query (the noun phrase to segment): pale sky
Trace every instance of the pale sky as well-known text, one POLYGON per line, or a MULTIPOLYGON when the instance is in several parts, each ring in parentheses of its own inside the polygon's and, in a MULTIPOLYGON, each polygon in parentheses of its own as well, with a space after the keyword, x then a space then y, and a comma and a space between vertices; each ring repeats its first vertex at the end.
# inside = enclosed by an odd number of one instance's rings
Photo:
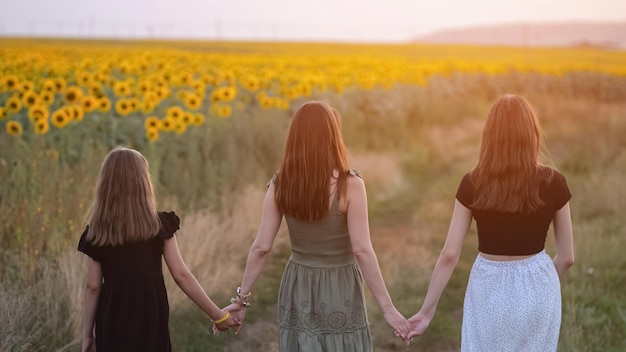
POLYGON ((213 39, 264 40, 296 40, 402 42, 439 29, 465 27, 473 25, 512 23, 530 23, 550 21, 600 21, 605 22, 626 21, 626 0, 378 0, 203 0, 0 0, 2 15, 0 19, 0 36, 24 35, 29 36, 51 36, 177 38, 183 37, 213 39))

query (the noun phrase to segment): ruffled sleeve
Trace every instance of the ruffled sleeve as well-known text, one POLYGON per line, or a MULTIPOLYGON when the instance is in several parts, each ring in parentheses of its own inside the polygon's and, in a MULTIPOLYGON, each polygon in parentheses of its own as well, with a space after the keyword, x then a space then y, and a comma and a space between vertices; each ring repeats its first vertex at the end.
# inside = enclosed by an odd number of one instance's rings
POLYGON ((466 173, 462 179, 456 193, 456 199, 462 204, 469 209, 473 202, 473 198, 474 188, 473 184, 470 178, 470 174, 466 173))
POLYGON ((78 247, 78 251, 82 252, 90 257, 94 260, 99 262, 102 260, 101 247, 95 246, 90 243, 86 238, 89 230, 89 226, 87 226, 81 236, 79 242, 78 247))
POLYGON ((158 215, 161 221, 161 228, 157 236, 163 239, 168 239, 172 238, 179 228, 180 224, 180 220, 178 216, 172 211, 170 212, 159 212, 158 215))

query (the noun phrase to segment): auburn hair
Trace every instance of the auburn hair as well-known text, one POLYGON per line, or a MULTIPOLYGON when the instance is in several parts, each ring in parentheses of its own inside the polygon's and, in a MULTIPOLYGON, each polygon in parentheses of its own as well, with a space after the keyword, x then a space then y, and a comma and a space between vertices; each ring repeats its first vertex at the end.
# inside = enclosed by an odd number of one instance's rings
POLYGON ((281 163, 275 178, 275 200, 278 208, 282 213, 304 221, 315 221, 328 214, 329 184, 335 170, 339 172, 335 180, 336 184, 336 192, 343 192, 348 170, 347 154, 341 133, 339 113, 325 102, 311 101, 300 106, 293 116, 290 125, 281 163))
POLYGON ((528 102, 522 97, 515 95, 505 95, 498 98, 491 107, 483 131, 479 156, 479 160, 470 175, 474 188, 473 208, 483 210, 495 210, 505 212, 533 213, 545 204, 539 197, 539 190, 540 184, 553 170, 540 164, 539 158, 542 133, 536 115, 528 102))
POLYGON ((149 172, 149 166, 147 160, 136 150, 124 148, 117 148, 109 153, 104 160, 99 173, 96 187, 94 200, 89 215, 89 227, 87 238, 91 243, 98 246, 109 245, 115 246, 149 239, 155 236, 160 229, 161 223, 156 210, 156 198, 149 172))

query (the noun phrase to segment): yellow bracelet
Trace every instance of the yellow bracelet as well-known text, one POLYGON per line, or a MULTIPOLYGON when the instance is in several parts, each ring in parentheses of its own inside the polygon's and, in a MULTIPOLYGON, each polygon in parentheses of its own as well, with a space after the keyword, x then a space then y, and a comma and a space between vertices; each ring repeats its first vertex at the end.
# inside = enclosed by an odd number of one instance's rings
POLYGON ((223 322, 224 322, 230 318, 230 311, 227 311, 226 315, 220 319, 212 321, 215 323, 213 324, 219 324, 223 322))

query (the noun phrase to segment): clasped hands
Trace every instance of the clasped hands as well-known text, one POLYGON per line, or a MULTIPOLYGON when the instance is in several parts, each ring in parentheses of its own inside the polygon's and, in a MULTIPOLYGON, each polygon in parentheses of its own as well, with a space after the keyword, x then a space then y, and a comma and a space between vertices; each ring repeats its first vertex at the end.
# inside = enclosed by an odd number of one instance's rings
POLYGON ((394 309, 395 310, 389 313, 384 313, 385 320, 394 330, 395 335, 402 339, 408 346, 414 337, 423 334, 429 325, 432 318, 425 315, 419 312, 414 315, 409 319, 405 319, 398 311, 394 309))
POLYGON ((230 318, 223 322, 219 324, 214 324, 212 328, 214 335, 218 335, 222 332, 227 331, 231 328, 236 327, 235 335, 242 329, 246 308, 238 303, 233 303, 221 309, 230 314, 230 318))
MULTIPOLYGON (((384 313, 385 321, 394 329, 395 335, 400 337, 408 346, 414 337, 423 334, 429 325, 432 318, 419 312, 408 319, 404 318, 395 308, 392 312, 384 313)), ((223 323, 213 325, 213 333, 218 336, 221 332, 229 330, 232 327, 236 327, 235 335, 239 332, 243 326, 246 311, 246 307, 237 303, 233 303, 223 308, 224 311, 230 312, 231 317, 223 323)))

